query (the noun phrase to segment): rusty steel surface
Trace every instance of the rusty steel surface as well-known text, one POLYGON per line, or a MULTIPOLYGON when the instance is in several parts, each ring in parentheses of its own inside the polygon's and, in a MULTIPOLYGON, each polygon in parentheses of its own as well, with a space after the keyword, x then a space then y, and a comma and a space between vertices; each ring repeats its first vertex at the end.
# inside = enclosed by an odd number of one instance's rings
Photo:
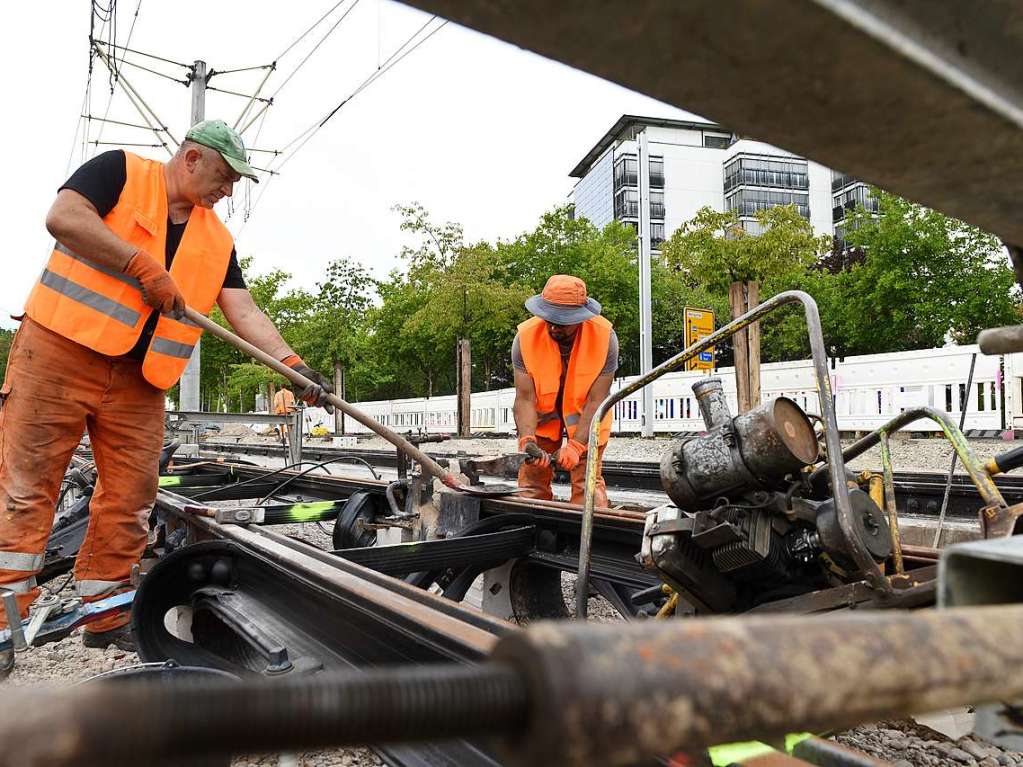
POLYGON ((738 741, 770 739, 789 732, 817 732, 974 702, 1018 697, 1023 691, 1023 605, 906 612, 845 613, 812 617, 717 618, 659 621, 610 626, 565 622, 537 625, 500 639, 492 658, 518 668, 529 680, 531 708, 525 733, 501 752, 516 764, 600 765, 633 763, 656 754, 738 741))
POLYGON ((482 655, 491 648, 497 635, 514 629, 511 624, 496 620, 425 590, 410 585, 268 529, 257 526, 222 525, 206 517, 197 517, 183 510, 188 500, 162 489, 158 494, 157 507, 164 513, 174 515, 205 538, 216 538, 234 542, 271 561, 285 566, 294 576, 315 580, 334 590, 366 603, 375 605, 384 623, 388 614, 399 615, 470 651, 482 655))
POLYGON ((736 132, 795 152, 991 231, 1010 243, 1023 243, 1023 202, 1014 189, 1023 170, 1023 69, 1016 54, 1023 44, 1023 6, 1010 0, 990 0, 980 3, 921 0, 692 0, 637 0, 623 14, 619 5, 585 0, 495 2, 491 0, 405 0, 409 4, 713 120, 736 132))
MULTIPOLYGON (((890 593, 891 587, 877 564, 858 536, 846 479, 845 460, 842 450, 830 380, 828 361, 818 308, 813 298, 803 291, 786 291, 771 297, 755 308, 693 344, 607 397, 598 408, 590 428, 587 456, 594 455, 598 444, 600 419, 619 401, 650 384, 665 374, 681 367, 689 360, 784 305, 797 303, 802 305, 820 403, 826 451, 831 460, 820 469, 827 472, 833 491, 837 523, 846 541, 852 560, 871 586, 883 593, 890 593)), ((596 461, 587 460, 585 476, 585 490, 580 537, 576 598, 576 617, 585 620, 587 609, 597 473, 596 461)))

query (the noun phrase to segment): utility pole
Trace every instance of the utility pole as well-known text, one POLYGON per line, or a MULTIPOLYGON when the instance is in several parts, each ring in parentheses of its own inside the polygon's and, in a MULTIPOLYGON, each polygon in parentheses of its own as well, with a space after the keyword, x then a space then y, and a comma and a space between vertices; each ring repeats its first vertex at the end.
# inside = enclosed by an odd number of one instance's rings
MULTIPOLYGON (((333 369, 333 383, 335 391, 343 400, 347 400, 345 373, 345 369, 339 360, 334 360, 333 369)), ((335 434, 339 436, 344 436, 346 428, 344 412, 339 408, 335 410, 335 434)))
MULTIPOLYGON (((201 409, 200 402, 200 380, 201 376, 200 363, 201 354, 200 349, 200 340, 197 340, 191 357, 181 378, 179 404, 180 409, 186 411, 197 411, 201 409)), ((207 64, 201 60, 195 60, 191 75, 191 120, 189 127, 205 119, 205 97, 207 77, 207 64)))
POLYGON ((469 339, 462 338, 458 340, 457 355, 458 374, 457 383, 457 420, 458 436, 465 439, 471 435, 471 352, 469 339))
MULTIPOLYGON (((640 314, 640 375, 646 375, 652 368, 652 327, 651 282, 649 164, 647 135, 644 129, 637 137, 638 149, 639 219, 639 247, 638 252, 640 285, 639 290, 640 314)), ((641 436, 652 437, 654 411, 652 386, 647 386, 642 389, 642 425, 641 436)))

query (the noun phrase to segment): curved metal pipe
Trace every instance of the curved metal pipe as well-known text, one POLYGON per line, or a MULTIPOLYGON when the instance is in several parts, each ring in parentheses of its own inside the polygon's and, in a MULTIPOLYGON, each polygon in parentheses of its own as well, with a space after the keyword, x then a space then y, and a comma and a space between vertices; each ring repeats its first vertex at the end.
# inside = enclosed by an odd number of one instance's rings
POLYGON ((817 305, 810 295, 802 291, 787 291, 778 294, 694 344, 606 398, 599 406, 591 423, 588 442, 583 514, 580 537, 579 564, 576 588, 576 618, 586 618, 589 587, 597 462, 589 460, 597 451, 600 420, 617 402, 648 385, 665 374, 681 367, 689 360, 780 307, 792 303, 799 303, 803 305, 825 431, 825 439, 828 455, 838 457, 827 464, 840 527, 849 545, 854 562, 865 575, 867 583, 889 595, 893 588, 856 534, 852 519, 852 509, 845 481, 845 469, 830 382, 827 357, 817 305))

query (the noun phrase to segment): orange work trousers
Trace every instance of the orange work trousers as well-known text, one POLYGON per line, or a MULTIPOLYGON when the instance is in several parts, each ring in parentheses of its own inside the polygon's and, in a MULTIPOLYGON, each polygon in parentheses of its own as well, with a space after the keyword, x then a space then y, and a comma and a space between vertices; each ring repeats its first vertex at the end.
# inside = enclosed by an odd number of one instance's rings
MULTIPOLYGON (((554 464, 544 467, 532 464, 524 463, 520 466, 517 485, 525 490, 517 495, 523 498, 542 500, 553 500, 553 495, 551 486, 554 474, 554 464)), ((579 463, 570 473, 572 487, 570 503, 581 505, 584 501, 585 491, 585 476, 587 457, 585 453, 579 463)), ((602 475, 602 457, 607 445, 598 448, 597 480, 595 490, 595 508, 608 508, 605 480, 602 475)), ((537 444, 550 455, 560 448, 561 441, 538 436, 537 444)))
MULTIPOLYGON (((163 439, 164 393, 143 379, 140 361, 102 355, 50 331, 26 318, 17 332, 11 347, 0 407, 0 586, 14 590, 23 616, 39 592, 34 576, 41 570, 63 476, 85 429, 90 437, 99 479, 90 502, 90 522, 73 570, 77 593, 86 603, 127 589, 132 565, 138 562, 147 542, 148 518, 157 490, 159 457, 163 439)), ((90 623, 85 631, 106 631, 128 623, 129 616, 124 614, 90 623)), ((7 623, 0 609, 0 628, 7 623)))

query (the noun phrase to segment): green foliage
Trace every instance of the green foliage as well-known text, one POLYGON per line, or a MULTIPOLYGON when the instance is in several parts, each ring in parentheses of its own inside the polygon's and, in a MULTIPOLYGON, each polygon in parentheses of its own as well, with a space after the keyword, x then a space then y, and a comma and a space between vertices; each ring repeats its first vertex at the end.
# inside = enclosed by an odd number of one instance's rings
POLYGON ((0 371, 6 371, 11 345, 13 341, 15 331, 6 329, 0 328, 0 371))
POLYGON ((981 328, 1018 322, 1014 305, 1014 277, 996 237, 977 228, 875 188, 880 210, 875 218, 860 210, 847 221, 846 241, 851 247, 864 250, 865 260, 836 275, 818 275, 813 282, 839 352, 843 354, 861 354, 943 346, 947 337, 956 343, 973 343, 981 328))
POLYGON ((721 213, 704 206, 691 221, 683 223, 664 244, 663 251, 666 263, 689 275, 694 281, 710 290, 727 292, 729 285, 736 281, 791 280, 832 248, 830 236, 816 236, 809 222, 800 215, 793 204, 757 211, 756 220, 763 232, 758 235, 750 234, 743 229, 736 214, 732 212, 721 213))
MULTIPOLYGON (((620 376, 638 372, 638 270, 635 231, 615 221, 601 230, 562 207, 544 214, 536 228, 509 241, 466 243, 459 224, 434 222, 421 204, 396 206, 400 228, 412 241, 400 250, 401 266, 379 282, 347 256, 333 260, 313 293, 287 286, 291 276, 283 271, 245 276, 256 303, 278 326, 287 341, 311 366, 329 375, 336 361, 347 371, 347 397, 353 401, 453 393, 457 340, 469 337, 472 346, 474 391, 506 386, 511 382, 510 349, 517 325, 529 316, 522 303, 540 290, 553 273, 573 274, 583 279, 617 330, 621 347, 620 376)), ((788 289, 803 289, 818 300, 829 352, 839 355, 882 352, 942 345, 947 333, 958 342, 971 342, 979 328, 1015 322, 1013 277, 994 238, 965 224, 877 191, 882 206, 878 218, 853 213, 846 239, 864 255, 851 260, 829 252, 830 238, 817 236, 792 206, 775 208, 757 215, 764 233, 756 237, 741 230, 735 215, 703 209, 664 245, 665 259, 652 264, 653 339, 656 364, 678 353, 683 347, 683 308, 687 305, 713 309, 721 326, 729 319, 728 285, 735 280, 758 280, 762 299, 788 289)), ((203 407, 250 410, 256 392, 285 382, 208 335, 203 342, 203 407)), ((803 358, 809 354, 802 311, 795 307, 782 310, 761 325, 764 362, 803 358)), ((731 364, 728 344, 718 347, 719 365, 731 364)), ((0 356, 9 345, 9 336, 0 335, 0 356)), ((218 310, 213 319, 225 325, 218 310)))

